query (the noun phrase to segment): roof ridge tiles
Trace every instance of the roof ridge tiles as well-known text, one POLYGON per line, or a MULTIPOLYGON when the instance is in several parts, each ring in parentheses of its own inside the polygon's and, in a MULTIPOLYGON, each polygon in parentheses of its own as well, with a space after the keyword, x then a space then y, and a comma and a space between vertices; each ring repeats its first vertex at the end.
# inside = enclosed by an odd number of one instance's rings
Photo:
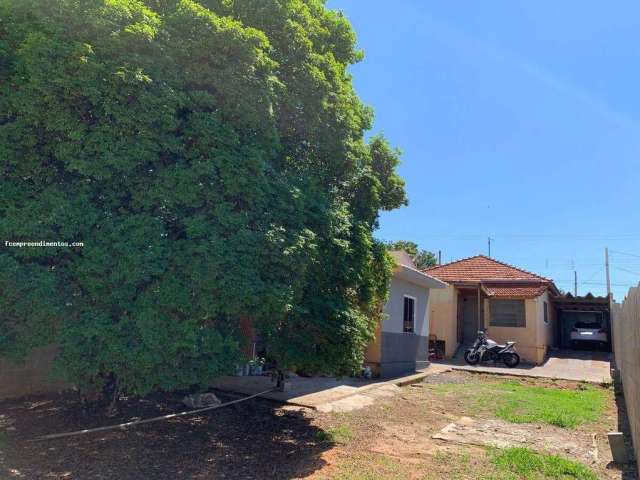
MULTIPOLYGON (((500 261, 485 255, 480 254, 450 262, 446 264, 430 267, 423 270, 425 273, 429 273, 433 272, 450 267, 454 265, 476 259, 480 259, 487 260, 496 264, 530 275, 546 282, 553 283, 553 280, 548 278, 505 262, 500 261)), ((489 277, 486 281, 490 281, 489 277)))

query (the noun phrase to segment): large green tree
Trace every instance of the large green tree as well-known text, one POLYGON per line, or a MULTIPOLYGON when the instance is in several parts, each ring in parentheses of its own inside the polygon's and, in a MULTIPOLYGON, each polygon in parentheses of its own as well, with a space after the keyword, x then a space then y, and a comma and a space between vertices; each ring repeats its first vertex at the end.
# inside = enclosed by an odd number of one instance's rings
POLYGON ((397 175, 398 154, 380 135, 365 143, 364 134, 372 126, 372 113, 355 95, 347 67, 361 59, 350 24, 341 14, 327 9, 322 0, 0 0, 0 240, 84 242, 83 248, 1 248, 0 253, 0 351, 18 356, 35 346, 52 342, 60 344, 59 371, 82 388, 98 387, 108 379, 117 379, 119 390, 135 394, 207 384, 239 361, 241 341, 238 318, 250 317, 279 365, 342 373, 357 368, 382 312, 391 266, 384 246, 372 239, 380 210, 394 209, 406 202, 402 180, 397 175))

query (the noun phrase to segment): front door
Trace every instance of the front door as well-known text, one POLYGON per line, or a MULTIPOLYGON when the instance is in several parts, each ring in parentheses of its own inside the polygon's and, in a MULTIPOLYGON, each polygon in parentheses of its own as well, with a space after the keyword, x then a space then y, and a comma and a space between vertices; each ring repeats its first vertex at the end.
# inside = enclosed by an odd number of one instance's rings
POLYGON ((472 344, 476 338, 478 329, 478 312, 477 297, 462 297, 462 344, 467 345, 472 344))

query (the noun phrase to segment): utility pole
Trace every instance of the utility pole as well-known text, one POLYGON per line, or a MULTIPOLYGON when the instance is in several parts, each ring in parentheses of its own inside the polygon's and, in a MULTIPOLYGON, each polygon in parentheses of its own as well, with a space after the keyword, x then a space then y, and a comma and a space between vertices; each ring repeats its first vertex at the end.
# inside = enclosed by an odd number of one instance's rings
POLYGON ((442 265, 441 249, 440 251, 439 249, 438 254, 438 265, 442 265))
POLYGON ((574 270, 574 296, 577 297, 578 295, 578 286, 577 275, 577 271, 574 270))
POLYGON ((488 256, 491 257, 491 237, 488 237, 488 256))
POLYGON ((611 289, 610 276, 609 255, 608 247, 606 248, 605 249, 605 266, 606 276, 607 296, 610 297, 611 295, 611 289))

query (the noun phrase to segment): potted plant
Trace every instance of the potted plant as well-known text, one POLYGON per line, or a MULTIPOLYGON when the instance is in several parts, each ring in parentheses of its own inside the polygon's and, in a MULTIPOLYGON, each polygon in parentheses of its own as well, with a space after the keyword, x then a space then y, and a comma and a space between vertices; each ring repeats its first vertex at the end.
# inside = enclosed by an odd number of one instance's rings
POLYGON ((249 362, 250 370, 250 375, 260 376, 263 372, 263 368, 265 361, 265 359, 261 357, 256 357, 249 362))

